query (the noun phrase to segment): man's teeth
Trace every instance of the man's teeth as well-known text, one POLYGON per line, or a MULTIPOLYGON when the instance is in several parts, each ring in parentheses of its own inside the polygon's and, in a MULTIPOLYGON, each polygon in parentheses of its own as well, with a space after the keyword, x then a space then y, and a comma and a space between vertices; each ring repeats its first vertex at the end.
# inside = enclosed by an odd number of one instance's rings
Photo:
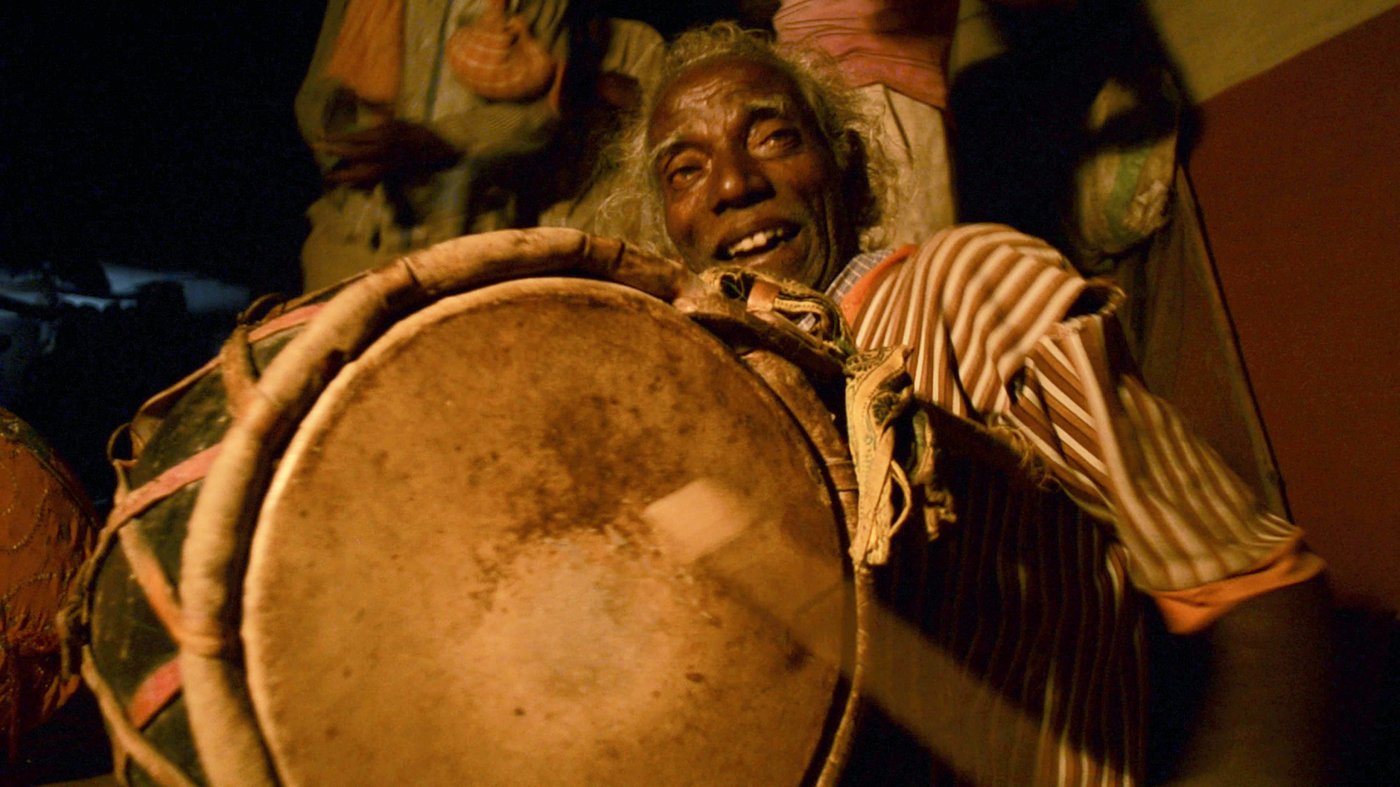
POLYGON ((762 230, 744 238, 727 247, 726 252, 730 258, 757 250, 764 249, 780 240, 785 240, 789 234, 781 228, 762 230))

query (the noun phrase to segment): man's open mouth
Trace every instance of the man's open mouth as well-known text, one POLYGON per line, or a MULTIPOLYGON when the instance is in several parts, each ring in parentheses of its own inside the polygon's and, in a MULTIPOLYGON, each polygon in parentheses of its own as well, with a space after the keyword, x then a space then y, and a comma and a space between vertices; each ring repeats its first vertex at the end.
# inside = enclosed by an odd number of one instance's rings
POLYGON ((737 240, 722 246, 718 250, 717 257, 725 262, 764 253, 795 236, 799 228, 790 224, 756 231, 737 240))

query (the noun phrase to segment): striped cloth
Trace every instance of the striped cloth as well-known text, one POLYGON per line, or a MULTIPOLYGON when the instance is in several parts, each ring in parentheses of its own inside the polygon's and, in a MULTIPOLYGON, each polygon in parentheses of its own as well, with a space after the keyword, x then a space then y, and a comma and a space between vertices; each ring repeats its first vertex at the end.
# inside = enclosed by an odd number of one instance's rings
POLYGON ((1268 511, 1210 448, 1192 434, 1169 404, 1149 393, 1133 373, 1114 315, 1122 294, 1109 284, 1081 279, 1062 256, 1044 242, 1002 225, 978 224, 945 229, 920 247, 857 257, 827 290, 841 305, 860 349, 904 343, 914 348, 910 362, 916 395, 961 417, 1014 429, 1080 506, 1115 525, 1117 537, 1128 549, 1128 571, 1134 584, 1157 598, 1170 625, 1179 632, 1202 628, 1242 598, 1315 576, 1323 566, 1316 556, 1300 551, 1302 530, 1268 511))
POLYGON ((349 0, 330 60, 325 68, 326 76, 339 82, 356 94, 361 100, 377 105, 392 107, 399 96, 403 63, 404 15, 403 0, 349 0))
POLYGON ((1154 597, 1168 626, 1179 632, 1199 630, 1239 600, 1317 574, 1322 561, 1300 549, 1301 530, 1269 513, 1208 447, 1190 433, 1172 407, 1144 390, 1120 344, 1114 314, 1122 295, 1109 284, 1081 279, 1054 248, 1005 226, 983 224, 949 227, 922 245, 865 254, 853 259, 826 291, 840 305, 860 350, 899 344, 911 346, 909 365, 916 396, 936 406, 937 480, 959 503, 958 523, 922 547, 907 528, 880 585, 881 596, 948 660, 919 657, 920 649, 887 637, 872 643, 872 675, 898 675, 894 694, 907 707, 890 709, 891 716, 925 721, 922 733, 875 710, 857 745, 850 784, 1134 785, 1146 778, 1147 652, 1138 588, 1154 597), (987 424, 1019 449, 1029 450, 1074 502, 1039 491, 1033 478, 958 464, 961 419, 987 424))
POLYGON ((1112 785, 1124 787, 1141 783, 1147 770, 1148 637, 1141 595, 1127 592, 1126 551, 1105 524, 1092 519, 1064 495, 1044 488, 1031 474, 1007 472, 1017 459, 1005 452, 1002 462, 986 461, 985 434, 949 414, 931 411, 937 446, 936 484, 952 496, 956 517, 930 542, 920 527, 906 527, 896 534, 889 564, 874 569, 881 607, 897 613, 900 624, 873 624, 869 631, 869 659, 863 683, 873 702, 867 706, 844 785, 1112 785))

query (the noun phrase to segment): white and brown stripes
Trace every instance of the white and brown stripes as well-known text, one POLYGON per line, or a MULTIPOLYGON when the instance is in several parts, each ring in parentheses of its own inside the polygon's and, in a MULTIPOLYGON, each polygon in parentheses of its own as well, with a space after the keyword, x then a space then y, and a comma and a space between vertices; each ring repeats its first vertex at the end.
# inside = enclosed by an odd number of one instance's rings
POLYGON ((1189 432, 1171 406, 1151 394, 1109 351, 1117 329, 1113 313, 1118 299, 1108 287, 1094 287, 1073 273, 1060 255, 1044 243, 1003 225, 961 225, 941 232, 901 264, 869 274, 876 277, 858 304, 844 304, 859 348, 904 344, 916 348, 910 363, 916 394, 952 413, 984 422, 1004 420, 1015 426, 1066 490, 1091 513, 1111 519, 1129 551, 1132 581, 1149 592, 1192 588, 1244 572, 1299 534, 1297 527, 1269 513, 1212 449, 1189 432), (1097 311, 1064 319, 1086 292, 1103 305, 1097 311))
MULTIPOLYGON (((872 254, 857 259, 827 293, 840 301, 860 350, 901 343, 913 347, 909 368, 917 397, 953 414, 983 424, 1012 427, 1083 512, 1112 524, 1116 534, 1061 517, 1014 519, 1022 524, 1009 528, 981 495, 987 480, 963 488, 961 507, 988 508, 991 519, 959 516, 959 528, 929 547, 945 555, 933 575, 898 577, 927 596, 924 629, 944 638, 937 643, 1003 696, 1040 709, 1039 740, 1014 742, 1035 751, 1035 784, 1131 784, 1142 775, 1145 693, 1141 634, 1128 581, 1150 591, 1191 588, 1241 574, 1299 537, 1297 527, 1268 513, 1207 445, 1191 435, 1171 406, 1147 392, 1120 353, 1114 311, 1121 296, 1111 287, 1085 281, 1048 245, 1002 225, 968 225, 946 229, 917 250, 878 261, 872 254)), ((975 765, 976 775, 993 783, 1026 783, 1004 763, 989 761, 975 765)), ((968 712, 969 736, 997 737, 993 721, 968 712)), ((928 702, 938 702, 939 688, 910 677, 911 690, 931 692, 928 702)), ((1010 752, 1001 741, 992 751, 1010 752)))
POLYGON ((886 273, 852 321, 859 347, 905 344, 919 349, 910 365, 916 391, 959 416, 990 412, 1005 408, 1009 381, 1037 335, 1058 319, 1084 288, 1084 282, 1068 270, 1050 264, 1058 255, 1043 243, 1002 225, 968 225, 946 229, 912 255, 906 263, 886 273))

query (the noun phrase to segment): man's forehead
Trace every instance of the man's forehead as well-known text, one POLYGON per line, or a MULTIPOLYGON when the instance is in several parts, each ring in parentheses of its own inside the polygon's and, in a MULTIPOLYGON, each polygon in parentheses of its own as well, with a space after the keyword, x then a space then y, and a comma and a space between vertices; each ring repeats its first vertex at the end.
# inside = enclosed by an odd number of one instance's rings
POLYGON ((766 115, 801 117, 806 115, 806 103, 792 78, 780 66, 761 60, 737 56, 721 56, 694 64, 679 74, 663 91, 653 111, 649 126, 649 143, 664 144, 660 134, 682 127, 689 118, 717 110, 744 113, 760 112, 766 115))
POLYGON ((779 64, 762 59, 740 55, 720 55, 700 61, 689 66, 674 77, 665 93, 673 96, 683 91, 694 89, 698 86, 722 86, 738 93, 769 93, 799 99, 798 92, 790 73, 779 64))

